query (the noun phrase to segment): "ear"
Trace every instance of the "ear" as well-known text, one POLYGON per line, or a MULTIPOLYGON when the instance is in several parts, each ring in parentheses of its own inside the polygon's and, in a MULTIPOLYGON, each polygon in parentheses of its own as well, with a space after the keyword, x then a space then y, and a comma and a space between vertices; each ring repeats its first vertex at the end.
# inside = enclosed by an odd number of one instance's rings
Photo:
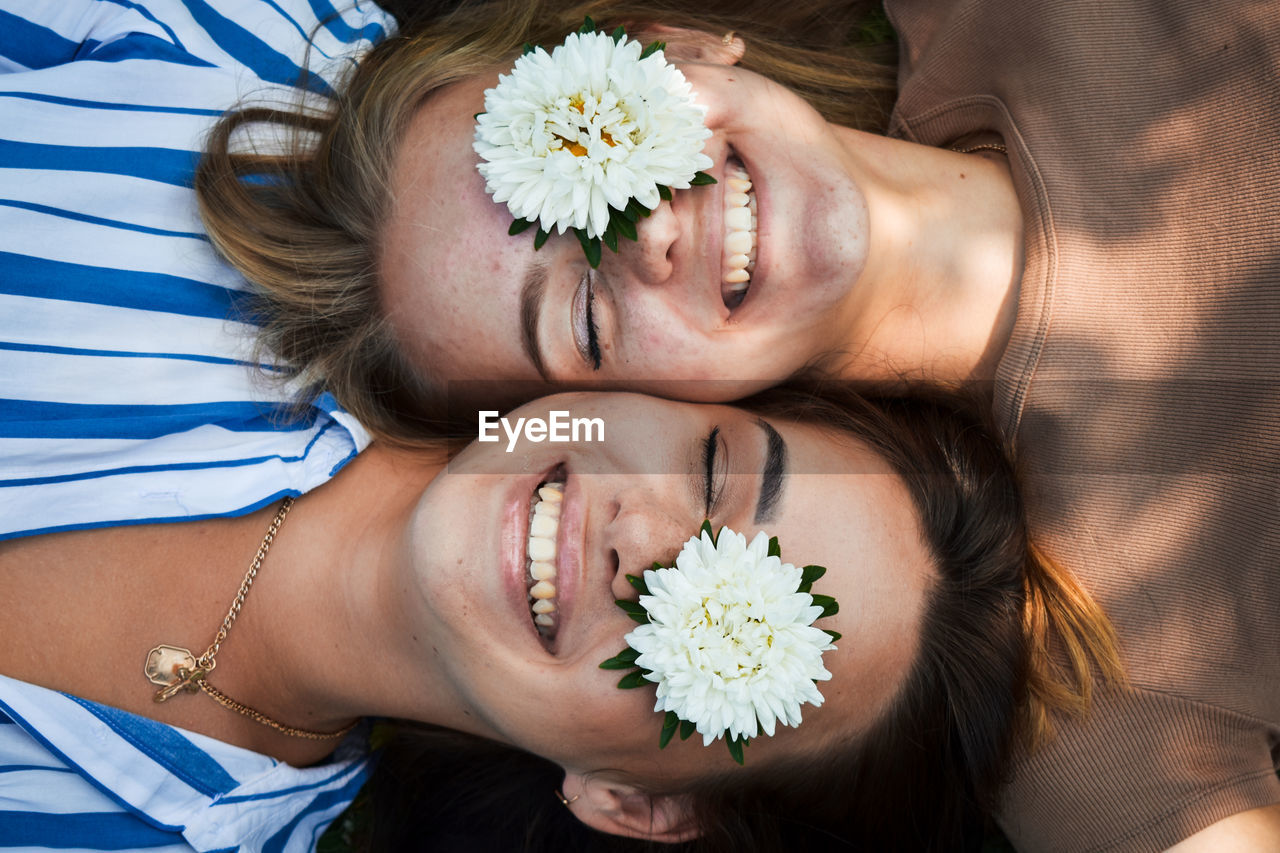
POLYGON ((645 43, 652 41, 665 41, 664 54, 668 60, 676 62, 699 62, 711 64, 734 65, 740 61, 745 53, 746 46, 744 40, 731 32, 718 36, 704 31, 656 24, 645 26, 639 39, 645 43))
POLYGON ((665 843, 676 843, 691 840, 700 834, 688 810, 686 797, 678 796, 651 796, 628 784, 602 778, 567 772, 562 790, 568 801, 568 807, 581 822, 594 829, 610 834, 665 843))

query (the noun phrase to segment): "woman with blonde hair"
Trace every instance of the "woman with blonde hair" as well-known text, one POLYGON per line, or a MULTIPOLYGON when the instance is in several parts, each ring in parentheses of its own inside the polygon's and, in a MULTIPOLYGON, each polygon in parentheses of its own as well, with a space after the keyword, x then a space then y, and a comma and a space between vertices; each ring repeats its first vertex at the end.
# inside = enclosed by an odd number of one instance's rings
POLYGON ((1280 836, 1280 790, 1272 747, 1280 720, 1280 673, 1261 649, 1277 642, 1273 569, 1280 531, 1268 501, 1280 455, 1275 384, 1280 164, 1276 149, 1274 4, 1121 3, 1086 13, 1071 5, 890 0, 885 7, 900 39, 896 76, 866 60, 841 23, 848 4, 793 9, 664 5, 463 4, 376 49, 328 109, 317 113, 234 112, 214 137, 199 185, 214 242, 267 296, 267 337, 315 387, 332 387, 376 432, 409 437, 451 402, 496 401, 572 381, 630 383, 669 396, 722 400, 812 371, 851 379, 983 384, 1026 478, 1034 539, 1096 596, 1116 624, 1131 682, 1096 698, 1094 713, 1018 763, 999 814, 1014 843, 1036 849, 1209 849, 1242 831, 1273 847, 1280 836), (508 235, 513 214, 490 198, 472 147, 486 92, 517 59, 523 43, 554 45, 587 14, 601 27, 663 40, 706 113, 708 171, 718 184, 677 191, 638 224, 638 234, 593 266, 566 232, 535 250, 531 233, 508 235), (287 155, 234 153, 233 131, 261 121, 298 135, 287 155), (893 76, 898 90, 886 123, 883 107, 893 76))

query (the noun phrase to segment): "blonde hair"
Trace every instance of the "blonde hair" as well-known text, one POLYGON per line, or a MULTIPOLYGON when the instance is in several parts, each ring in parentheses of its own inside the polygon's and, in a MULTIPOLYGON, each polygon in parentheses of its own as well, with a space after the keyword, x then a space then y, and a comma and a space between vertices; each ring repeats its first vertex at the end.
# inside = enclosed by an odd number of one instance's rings
POLYGON ((754 0, 700 4, 696 15, 667 0, 641 4, 599 0, 576 4, 501 0, 467 4, 383 42, 358 64, 334 98, 318 107, 301 102, 289 109, 247 106, 228 112, 213 129, 194 181, 201 213, 214 246, 255 288, 261 347, 297 370, 303 400, 326 389, 379 437, 409 444, 448 429, 442 389, 408 362, 384 317, 378 288, 380 239, 390 195, 389 178, 405 128, 427 98, 444 87, 514 60, 524 43, 552 44, 579 27, 588 14, 604 29, 624 24, 633 34, 658 23, 720 34, 733 29, 749 45, 741 65, 775 79, 805 97, 831 121, 868 130, 883 130, 893 92, 894 69, 883 49, 857 47, 851 35, 867 6, 844 2, 788 10, 754 0), (261 150, 242 144, 260 124, 281 132, 285 150, 261 150))

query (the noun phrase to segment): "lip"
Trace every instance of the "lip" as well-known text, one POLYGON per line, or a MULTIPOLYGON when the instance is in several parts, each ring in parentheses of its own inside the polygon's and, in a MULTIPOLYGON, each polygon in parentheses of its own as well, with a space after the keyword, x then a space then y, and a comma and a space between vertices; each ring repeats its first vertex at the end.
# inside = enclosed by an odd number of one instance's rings
POLYGON ((715 247, 715 253, 706 253, 712 262, 710 273, 708 277, 711 281, 714 300, 719 318, 722 323, 729 319, 731 312, 724 304, 724 298, 721 290, 725 250, 724 245, 725 236, 724 215, 727 163, 730 156, 737 153, 727 144, 716 165, 716 191, 710 218, 711 238, 707 242, 715 247))
POLYGON ((502 521, 504 565, 503 577, 507 603, 517 623, 523 625, 525 633, 541 652, 545 652, 545 647, 530 616, 528 601, 528 584, 526 580, 527 546, 529 531, 529 516, 533 493, 538 484, 548 479, 562 463, 557 461, 541 471, 515 478, 509 490, 502 521))
MULTIPOLYGON (((586 501, 582 497, 580 490, 580 479, 571 472, 567 471, 557 541, 557 554, 556 633, 553 645, 557 655, 563 655, 570 644, 565 642, 570 633, 567 629, 573 624, 572 618, 576 592, 582 577, 584 565, 586 501)), ((526 613, 526 621, 532 624, 526 613)))

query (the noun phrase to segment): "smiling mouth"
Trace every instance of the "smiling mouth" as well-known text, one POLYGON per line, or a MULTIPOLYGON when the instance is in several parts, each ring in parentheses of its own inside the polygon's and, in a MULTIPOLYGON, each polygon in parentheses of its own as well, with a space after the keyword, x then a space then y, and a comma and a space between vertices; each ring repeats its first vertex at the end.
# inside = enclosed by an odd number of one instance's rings
POLYGON ((529 532, 526 550, 527 559, 526 578, 530 614, 537 631, 546 641, 554 640, 557 628, 557 543, 566 477, 563 467, 559 467, 534 490, 529 511, 529 532))
POLYGON ((756 198, 749 175, 744 165, 736 156, 730 155, 725 165, 726 188, 724 194, 724 217, 725 233, 723 252, 721 294, 725 305, 731 310, 739 306, 747 295, 756 263, 757 235, 757 213, 756 198))

